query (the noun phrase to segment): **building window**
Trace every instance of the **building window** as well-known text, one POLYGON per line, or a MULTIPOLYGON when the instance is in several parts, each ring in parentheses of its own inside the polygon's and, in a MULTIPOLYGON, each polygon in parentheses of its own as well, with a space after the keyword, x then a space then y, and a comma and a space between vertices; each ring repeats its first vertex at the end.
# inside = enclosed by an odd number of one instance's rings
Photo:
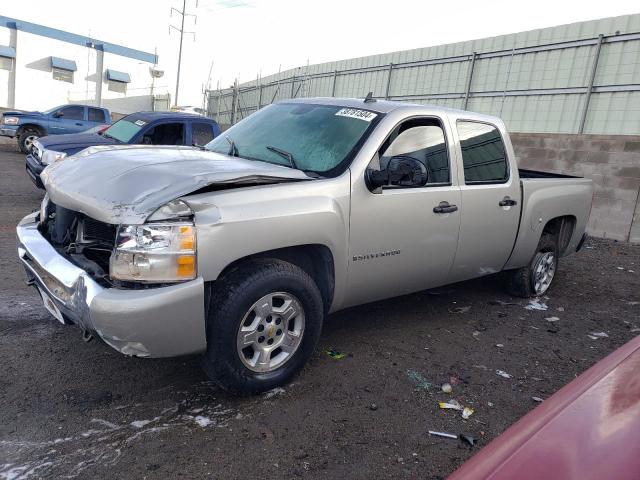
POLYGON ((106 75, 108 83, 108 90, 113 92, 122 93, 126 94, 127 84, 131 82, 131 79, 129 74, 125 72, 122 72, 111 69, 106 69, 106 75))
POLYGON ((52 76, 54 80, 63 81, 69 83, 73 83, 74 79, 74 72, 72 71, 56 68, 52 68, 52 76))
POLYGON ((126 94, 127 87, 127 83, 110 80, 108 82, 108 90, 114 92, 126 94))
POLYGON ((6 57, 2 56, 0 56, 0 70, 5 70, 12 71, 13 69, 13 58, 6 57))

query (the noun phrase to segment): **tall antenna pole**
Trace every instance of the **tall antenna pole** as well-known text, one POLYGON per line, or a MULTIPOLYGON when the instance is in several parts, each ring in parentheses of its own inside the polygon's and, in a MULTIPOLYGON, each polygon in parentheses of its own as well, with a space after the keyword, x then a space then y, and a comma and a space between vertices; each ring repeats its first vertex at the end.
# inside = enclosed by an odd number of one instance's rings
POLYGON ((175 104, 177 107, 178 103, 179 87, 180 77, 181 63, 183 43, 184 29, 185 14, 186 6, 186 0, 183 0, 183 7, 181 12, 181 19, 180 38, 178 59, 177 74, 175 96, 175 104))
MULTIPOLYGON (((195 15, 186 13, 186 0, 183 0, 183 5, 182 10, 178 10, 172 7, 171 10, 171 15, 174 11, 181 16, 181 26, 179 29, 171 24, 169 27, 169 33, 172 28, 180 33, 179 51, 178 58, 177 73, 175 94, 174 101, 174 105, 178 106, 179 88, 180 80, 181 64, 183 45, 183 38, 185 33, 192 34, 194 35, 194 42, 195 40, 195 32, 188 32, 184 30, 185 17, 190 16, 194 17, 194 22, 198 19, 195 15)), ((197 2, 196 5, 197 8, 197 2)))

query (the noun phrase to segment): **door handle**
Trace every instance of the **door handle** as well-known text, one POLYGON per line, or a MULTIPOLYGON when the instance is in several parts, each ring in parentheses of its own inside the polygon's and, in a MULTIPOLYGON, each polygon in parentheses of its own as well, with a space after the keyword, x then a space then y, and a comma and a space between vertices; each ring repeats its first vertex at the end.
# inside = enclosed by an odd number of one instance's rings
POLYGON ((458 209, 457 205, 452 205, 445 201, 444 202, 440 202, 439 205, 433 208, 433 212, 437 214, 451 213, 457 211, 458 209))
POLYGON ((76 121, 75 125, 80 126, 82 126, 84 124, 77 122, 76 121))
POLYGON ((508 196, 506 196, 497 204, 502 207, 509 206, 513 206, 517 205, 517 201, 512 199, 508 196))

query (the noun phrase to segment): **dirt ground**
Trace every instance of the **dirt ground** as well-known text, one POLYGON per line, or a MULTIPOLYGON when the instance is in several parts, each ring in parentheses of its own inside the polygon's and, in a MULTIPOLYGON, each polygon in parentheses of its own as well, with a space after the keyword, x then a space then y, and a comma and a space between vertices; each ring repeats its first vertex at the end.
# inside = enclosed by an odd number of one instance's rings
POLYGON ((24 172, 24 159, 11 145, 0 145, 0 379, 0 479, 43 478, 335 478, 354 479, 387 478, 442 479, 535 406, 534 396, 545 398, 638 333, 640 325, 640 246, 591 239, 583 251, 563 260, 553 288, 542 301, 548 310, 526 310, 527 302, 504 294, 496 278, 487 278, 346 310, 328 318, 317 352, 301 374, 286 388, 251 398, 233 398, 209 384, 195 357, 161 360, 128 359, 98 341, 83 343, 79 330, 59 324, 44 309, 36 292, 25 285, 23 272, 16 258, 14 226, 22 216, 37 208, 41 197, 24 172), (451 440, 428 436, 429 429, 476 435, 481 443, 473 449, 451 440), (453 398, 476 411, 467 421, 457 411, 438 409, 438 402, 453 398), (454 382, 451 396, 440 391, 441 383, 454 382), (347 355, 339 360, 324 353, 331 348, 347 355), (590 339, 590 332, 606 332, 607 338, 590 339), (499 377, 495 370, 505 370, 512 378, 499 377))

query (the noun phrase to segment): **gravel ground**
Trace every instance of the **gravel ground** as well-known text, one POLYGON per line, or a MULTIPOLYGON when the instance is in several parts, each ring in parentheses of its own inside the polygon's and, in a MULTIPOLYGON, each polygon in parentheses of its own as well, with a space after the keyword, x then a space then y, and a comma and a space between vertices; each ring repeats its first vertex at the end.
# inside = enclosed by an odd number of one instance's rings
POLYGON ((128 359, 98 341, 83 343, 79 330, 59 324, 46 313, 35 291, 27 287, 16 257, 14 226, 21 217, 38 206, 41 195, 24 174, 24 160, 9 142, 0 145, 0 196, 2 208, 0 233, 0 479, 41 478, 350 478, 443 478, 536 405, 533 396, 545 398, 632 337, 640 326, 640 246, 591 239, 583 251, 563 260, 553 288, 541 301, 548 310, 527 310, 528 302, 505 295, 497 279, 487 278, 346 310, 331 316, 326 323, 317 353, 293 383, 264 395, 250 398, 233 398, 209 384, 195 357, 161 360, 128 359), (427 436, 428 429, 473 434, 482 440, 474 449, 450 440, 427 436), (439 409, 437 402, 453 398, 476 411, 467 421, 457 411, 439 409), (451 395, 439 391, 443 382, 454 383, 451 395), (330 348, 347 354, 340 360, 325 353, 330 348), (590 332, 606 332, 607 338, 590 339, 590 332), (499 377, 495 370, 505 370, 512 378, 499 377))

